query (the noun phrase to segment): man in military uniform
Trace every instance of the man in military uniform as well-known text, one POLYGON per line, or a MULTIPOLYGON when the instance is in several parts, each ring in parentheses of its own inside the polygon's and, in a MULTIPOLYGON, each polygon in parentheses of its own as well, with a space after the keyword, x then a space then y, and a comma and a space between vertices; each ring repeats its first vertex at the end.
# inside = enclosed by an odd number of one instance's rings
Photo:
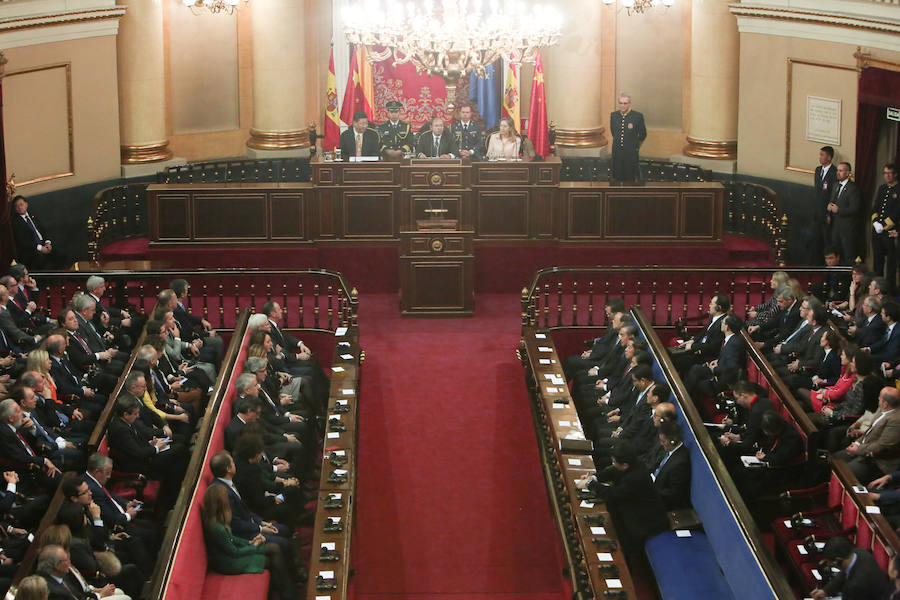
POLYGON ((611 113, 610 124, 610 131, 613 137, 612 154, 612 179, 616 181, 637 181, 640 175, 639 166, 639 149, 647 134, 643 116, 640 112, 631 109, 631 97, 627 94, 620 94, 618 101, 620 109, 611 113))
POLYGON ((482 128, 480 124, 472 120, 472 110, 470 105, 462 105, 459 110, 459 120, 454 120, 451 124, 451 132, 456 138, 461 157, 467 157, 474 161, 482 160, 484 153, 484 136, 482 128))
POLYGON ((400 161, 404 154, 412 152, 414 139, 409 123, 400 119, 400 111, 403 105, 395 99, 387 102, 385 106, 388 112, 388 120, 376 127, 381 140, 381 153, 386 160, 400 161))
POLYGON ((873 199, 873 211, 872 218, 873 230, 872 234, 873 268, 874 272, 879 275, 884 275, 892 290, 896 290, 897 248, 897 225, 900 220, 900 188, 897 184, 898 178, 897 168, 895 164, 889 163, 884 165, 883 172, 884 183, 877 190, 873 199), (887 272, 883 271, 886 262, 887 272))

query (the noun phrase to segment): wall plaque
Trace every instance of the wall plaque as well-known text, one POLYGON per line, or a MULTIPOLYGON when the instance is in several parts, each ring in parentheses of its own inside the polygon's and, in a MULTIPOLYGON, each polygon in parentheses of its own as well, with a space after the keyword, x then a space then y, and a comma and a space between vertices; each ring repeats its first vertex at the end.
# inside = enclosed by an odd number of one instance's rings
POLYGON ((836 145, 840 145, 841 119, 841 100, 814 96, 807 96, 807 122, 806 139, 810 141, 836 145))

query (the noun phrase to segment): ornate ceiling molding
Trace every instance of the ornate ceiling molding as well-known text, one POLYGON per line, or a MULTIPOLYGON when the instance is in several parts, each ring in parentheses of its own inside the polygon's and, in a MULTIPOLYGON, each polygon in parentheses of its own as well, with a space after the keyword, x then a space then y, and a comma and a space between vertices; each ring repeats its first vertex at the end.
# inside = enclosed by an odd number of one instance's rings
MULTIPOLYGON (((51 12, 27 13, 21 10, 14 12, 10 10, 0 10, 0 47, 5 49, 46 43, 101 36, 116 35, 118 31, 118 21, 125 13, 125 7, 111 3, 94 1, 93 6, 74 8, 68 8, 63 3, 62 9, 51 12)), ((19 8, 30 8, 35 9, 48 8, 52 9, 56 3, 37 2, 32 5, 23 2, 19 8)))

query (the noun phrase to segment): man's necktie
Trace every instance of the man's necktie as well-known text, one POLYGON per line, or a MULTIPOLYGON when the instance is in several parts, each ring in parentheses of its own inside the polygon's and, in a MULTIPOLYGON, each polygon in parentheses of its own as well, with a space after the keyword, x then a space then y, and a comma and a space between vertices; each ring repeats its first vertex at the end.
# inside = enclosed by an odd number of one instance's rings
POLYGON ((17 430, 15 434, 25 448, 27 453, 32 457, 37 456, 33 450, 21 434, 17 430))
POLYGON ((671 452, 667 452, 666 454, 654 472, 653 476, 654 482, 659 475, 663 467, 671 456, 671 452))
POLYGON ((435 137, 434 139, 434 143, 433 156, 438 158, 439 154, 439 147, 440 137, 435 137))
POLYGON ((80 344, 85 351, 86 352, 91 355, 93 354, 90 349, 88 345, 86 343, 78 334, 73 332, 72 335, 80 344))
POLYGON ((25 214, 25 219, 32 233, 35 243, 36 244, 40 244, 43 240, 32 219, 29 214, 25 214))
POLYGON ((356 155, 357 157, 361 156, 362 136, 361 134, 357 133, 356 136, 356 155))

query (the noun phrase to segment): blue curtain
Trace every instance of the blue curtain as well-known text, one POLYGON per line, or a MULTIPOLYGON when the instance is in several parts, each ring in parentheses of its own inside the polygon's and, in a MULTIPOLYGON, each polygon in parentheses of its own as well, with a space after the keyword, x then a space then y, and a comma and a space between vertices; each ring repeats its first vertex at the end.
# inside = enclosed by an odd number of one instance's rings
POLYGON ((485 131, 498 125, 500 116, 500 93, 496 78, 496 62, 486 67, 484 77, 478 77, 474 71, 470 75, 469 98, 477 103, 479 112, 484 121, 485 131))

